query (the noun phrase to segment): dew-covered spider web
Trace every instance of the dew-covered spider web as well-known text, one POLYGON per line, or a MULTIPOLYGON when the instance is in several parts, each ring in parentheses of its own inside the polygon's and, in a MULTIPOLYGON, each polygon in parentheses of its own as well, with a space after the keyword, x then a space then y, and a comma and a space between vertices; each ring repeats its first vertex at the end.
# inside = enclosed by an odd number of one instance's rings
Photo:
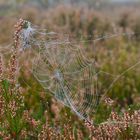
MULTIPOLYGON (((138 58, 128 65, 118 73, 108 70, 106 62, 98 60, 100 57, 100 51, 104 52, 104 47, 95 48, 97 42, 101 40, 106 39, 112 38, 120 36, 130 36, 134 33, 120 33, 96 38, 98 39, 90 40, 86 39, 84 40, 76 41, 73 39, 71 40, 67 34, 60 34, 53 32, 49 32, 46 30, 40 30, 38 26, 33 26, 30 22, 26 21, 26 28, 23 29, 20 36, 21 38, 21 46, 20 50, 24 56, 27 50, 27 56, 25 61, 31 61, 31 68, 28 68, 29 70, 44 89, 49 92, 59 101, 70 108, 74 112, 75 112, 77 116, 84 120, 90 121, 90 119, 96 111, 96 109, 99 105, 100 101, 105 99, 107 94, 117 81, 125 75, 129 71, 137 67, 140 63, 139 58, 138 58), (92 42, 93 47, 88 47, 88 42, 92 42)), ((116 59, 120 56, 115 56, 112 52, 111 48, 109 52, 104 54, 102 57, 103 59, 110 55, 109 58, 116 59)), ((112 64, 112 66, 116 66, 120 64, 116 60, 116 64, 112 64)), ((110 62, 112 60, 107 60, 110 62)), ((1 49, 2 52, 4 49, 1 49)), ((115 50, 119 51, 118 49, 115 50)))

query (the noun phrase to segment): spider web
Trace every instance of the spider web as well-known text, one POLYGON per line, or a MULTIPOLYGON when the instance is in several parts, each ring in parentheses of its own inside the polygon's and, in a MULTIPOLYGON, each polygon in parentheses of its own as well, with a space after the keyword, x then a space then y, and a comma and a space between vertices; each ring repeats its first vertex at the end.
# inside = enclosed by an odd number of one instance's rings
MULTIPOLYGON (((95 58, 88 55, 87 48, 81 47, 81 43, 91 42, 95 43, 103 39, 107 39, 117 37, 119 36, 134 35, 134 33, 120 33, 111 35, 107 35, 103 37, 99 37, 93 40, 82 40, 78 42, 74 40, 70 41, 69 36, 67 35, 59 34, 52 32, 47 32, 47 30, 42 30, 35 28, 33 30, 29 24, 29 31, 23 31, 22 34, 23 48, 28 48, 32 47, 31 52, 33 48, 37 53, 35 59, 33 59, 31 72, 32 72, 34 76, 37 80, 42 86, 45 90, 51 92, 54 97, 62 103, 67 106, 71 108, 71 110, 75 112, 81 119, 90 121, 90 119, 96 111, 96 109, 101 101, 99 100, 104 100, 106 95, 109 91, 120 78, 127 72, 135 67, 140 64, 140 62, 136 62, 135 64, 130 66, 125 70, 121 73, 115 75, 111 73, 105 71, 99 68, 95 58), (27 36, 25 34, 28 32, 27 36), (26 36, 26 40, 25 37, 26 36)), ((28 30, 27 28, 23 30, 28 30)))
POLYGON ((47 47, 47 49, 41 53, 40 54, 38 58, 34 61, 33 66, 33 74, 43 87, 45 89, 51 91, 51 93, 53 93, 56 98, 66 105, 70 107, 77 113, 76 105, 77 107, 77 105, 81 106, 82 103, 85 99, 85 104, 83 103, 82 107, 85 107, 84 112, 79 110, 78 112, 82 113, 81 117, 82 116, 88 106, 88 101, 86 101, 90 96, 93 98, 90 98, 92 102, 96 102, 94 98, 94 95, 96 99, 96 96, 95 85, 93 85, 94 75, 94 61, 93 63, 84 58, 79 49, 73 49, 71 46, 67 45, 58 45, 52 46, 51 44, 51 47, 47 47))
POLYGON ((95 112, 99 104, 101 99, 104 100, 106 95, 113 86, 115 82, 119 80, 126 72, 136 67, 140 62, 135 63, 135 64, 128 68, 120 74, 113 74, 105 71, 99 68, 97 61, 94 57, 89 56, 89 49, 87 52, 87 48, 81 47, 81 43, 91 42, 95 43, 103 39, 107 39, 115 37, 129 35, 133 35, 133 33, 120 33, 111 35, 107 35, 103 37, 99 37, 93 40, 82 40, 78 42, 76 41, 70 41, 69 36, 65 34, 58 34, 54 32, 49 32, 46 30, 40 30, 39 27, 33 25, 28 21, 28 28, 22 30, 21 35, 21 46, 22 46, 20 51, 29 52, 28 57, 26 57, 26 61, 30 61, 33 67, 29 70, 45 90, 50 92, 54 97, 62 103, 67 106, 78 115, 81 119, 90 121, 89 117, 90 119, 95 112))

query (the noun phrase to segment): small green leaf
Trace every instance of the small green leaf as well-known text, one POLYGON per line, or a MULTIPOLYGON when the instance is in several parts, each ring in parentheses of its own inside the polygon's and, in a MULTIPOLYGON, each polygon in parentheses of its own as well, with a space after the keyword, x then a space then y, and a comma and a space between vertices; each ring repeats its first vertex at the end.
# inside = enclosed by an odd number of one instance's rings
POLYGON ((6 93, 7 91, 8 93, 9 86, 9 82, 7 80, 3 80, 2 83, 3 87, 6 93))

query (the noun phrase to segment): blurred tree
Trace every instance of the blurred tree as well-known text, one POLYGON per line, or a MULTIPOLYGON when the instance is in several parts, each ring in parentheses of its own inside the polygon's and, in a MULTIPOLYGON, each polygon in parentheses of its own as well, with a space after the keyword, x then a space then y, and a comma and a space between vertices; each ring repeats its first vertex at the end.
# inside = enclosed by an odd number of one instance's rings
POLYGON ((121 18, 119 22, 119 26, 122 27, 124 33, 125 31, 126 33, 126 28, 128 27, 129 21, 129 14, 128 13, 124 13, 121 18))
MULTIPOLYGON (((0 4, 6 4, 16 7, 17 5, 21 5, 27 3, 29 3, 39 5, 43 7, 49 6, 48 5, 48 1, 50 0, 10 0, 6 1, 4 0, 0 0, 0 4)), ((52 0, 52 1, 53 1, 54 0, 52 0)))
POLYGON ((85 4, 93 6, 97 8, 98 7, 100 7, 100 4, 109 2, 111 0, 105 0, 107 1, 101 0, 85 0, 87 1, 83 0, 48 0, 49 5, 55 5, 60 3, 69 4, 81 3, 85 3, 85 4))
POLYGON ((29 1, 27 0, 12 0, 17 2, 15 3, 23 3, 29 1))
POLYGON ((106 4, 112 0, 105 0, 107 1, 103 0, 85 0, 87 1, 83 0, 80 0, 80 2, 86 3, 86 4, 95 8, 98 9, 101 7, 102 7, 102 5, 106 4))
POLYGON ((133 26, 133 30, 135 34, 135 40, 139 42, 140 40, 140 20, 139 18, 133 26))

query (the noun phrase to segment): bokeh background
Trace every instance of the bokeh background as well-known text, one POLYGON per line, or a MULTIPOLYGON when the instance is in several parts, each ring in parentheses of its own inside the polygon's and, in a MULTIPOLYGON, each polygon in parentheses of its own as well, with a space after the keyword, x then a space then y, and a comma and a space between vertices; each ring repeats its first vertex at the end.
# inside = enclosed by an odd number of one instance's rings
MULTIPOLYGON (((118 36, 101 40, 96 43, 90 42, 84 45, 92 48, 96 48, 96 52, 89 52, 89 56, 96 58, 100 68, 105 71, 115 74, 121 73, 134 64, 139 61, 140 55, 140 1, 138 0, 0 0, 0 42, 1 46, 10 44, 13 40, 14 25, 19 18, 26 19, 43 29, 45 29, 63 34, 68 34, 78 40, 83 36, 89 38, 90 40, 98 38, 106 35, 110 36, 113 34, 119 34, 118 36), (123 33, 134 33, 134 35, 128 35, 122 36, 123 33)), ((54 99, 48 91, 44 91, 36 80, 28 70, 29 65, 27 61, 23 59, 23 62, 26 68, 20 71, 19 82, 20 82, 25 99, 25 103, 26 109, 30 110, 31 113, 34 118, 43 122, 47 118, 51 123, 55 120, 59 126, 60 123, 64 124, 70 117, 72 120, 70 124, 74 131, 77 127, 81 129, 85 139, 88 135, 81 121, 75 114, 71 112, 69 108, 65 107, 54 99)), ((113 109, 120 114, 125 110, 137 110, 140 106, 140 67, 139 65, 133 69, 127 72, 118 80, 109 92, 107 96, 114 101, 113 107, 110 106, 103 103, 100 103, 93 117, 93 121, 97 124, 106 121, 113 109)), ((101 80, 105 83, 103 89, 107 89, 111 81, 103 76, 101 80)), ((101 94, 103 94, 104 90, 100 90, 101 94)))

